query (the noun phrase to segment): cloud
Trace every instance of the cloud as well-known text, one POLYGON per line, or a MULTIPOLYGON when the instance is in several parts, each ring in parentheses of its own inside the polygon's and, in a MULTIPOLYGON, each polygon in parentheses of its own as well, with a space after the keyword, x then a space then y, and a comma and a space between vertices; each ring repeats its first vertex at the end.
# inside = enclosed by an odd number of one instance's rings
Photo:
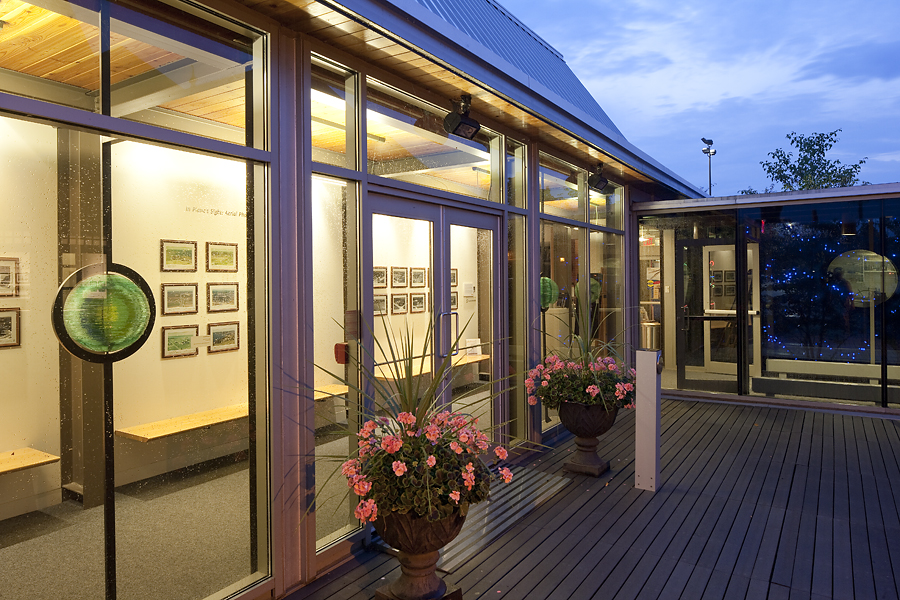
POLYGON ((900 78, 900 41, 888 41, 840 48, 822 54, 803 68, 799 74, 799 78, 817 78, 825 76, 832 76, 851 81, 875 78, 888 80, 900 78))
POLYGON ((900 162, 900 150, 896 151, 876 154, 869 158, 873 161, 888 162, 900 162))

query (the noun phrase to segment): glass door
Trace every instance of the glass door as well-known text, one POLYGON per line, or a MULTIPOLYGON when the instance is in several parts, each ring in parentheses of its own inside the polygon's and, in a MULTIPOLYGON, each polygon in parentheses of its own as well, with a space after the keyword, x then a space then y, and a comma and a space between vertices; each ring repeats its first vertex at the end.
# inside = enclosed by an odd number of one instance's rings
POLYGON ((374 375, 387 383, 397 371, 397 364, 412 351, 415 381, 423 391, 441 363, 449 359, 451 366, 440 389, 440 403, 479 418, 479 424, 487 433, 507 419, 501 404, 491 399, 498 386, 482 385, 496 379, 501 337, 497 280, 499 268, 500 219, 495 216, 371 194, 371 214, 366 220, 371 223, 371 251, 364 259, 369 275, 364 275, 364 289, 371 289, 370 319, 364 319, 363 329, 370 326, 374 343, 372 354, 374 375), (401 342, 407 335, 411 339, 407 345, 401 342))

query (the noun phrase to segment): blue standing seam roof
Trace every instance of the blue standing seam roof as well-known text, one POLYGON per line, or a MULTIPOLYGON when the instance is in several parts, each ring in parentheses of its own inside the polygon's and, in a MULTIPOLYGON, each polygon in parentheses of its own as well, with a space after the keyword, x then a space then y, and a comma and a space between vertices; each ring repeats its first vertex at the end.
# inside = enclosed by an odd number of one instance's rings
POLYGON ((578 108, 624 138, 622 134, 609 117, 564 61, 563 56, 494 0, 414 0, 460 31, 483 45, 578 108))

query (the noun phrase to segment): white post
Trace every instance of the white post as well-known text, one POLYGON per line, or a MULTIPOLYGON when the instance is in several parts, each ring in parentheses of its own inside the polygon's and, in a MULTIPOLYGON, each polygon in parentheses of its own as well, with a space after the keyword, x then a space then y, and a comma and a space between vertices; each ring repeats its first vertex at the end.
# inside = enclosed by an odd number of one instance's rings
POLYGON ((659 484, 661 403, 660 399, 661 377, 657 367, 659 351, 637 350, 636 355, 635 447, 635 487, 642 490, 656 491, 659 484))

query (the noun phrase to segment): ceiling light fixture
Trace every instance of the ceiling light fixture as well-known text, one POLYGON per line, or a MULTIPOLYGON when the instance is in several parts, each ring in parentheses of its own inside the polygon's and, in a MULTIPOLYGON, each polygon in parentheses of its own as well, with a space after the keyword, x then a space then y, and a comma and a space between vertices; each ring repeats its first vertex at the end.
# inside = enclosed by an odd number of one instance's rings
POLYGON ((444 130, 450 133, 466 139, 473 139, 480 129, 480 124, 475 120, 468 116, 471 106, 471 95, 462 95, 459 100, 454 101, 454 111, 449 113, 445 118, 443 122, 444 130))
POLYGON ((601 175, 603 163, 599 163, 596 173, 590 175, 587 182, 589 187, 600 193, 609 184, 609 180, 601 175))

